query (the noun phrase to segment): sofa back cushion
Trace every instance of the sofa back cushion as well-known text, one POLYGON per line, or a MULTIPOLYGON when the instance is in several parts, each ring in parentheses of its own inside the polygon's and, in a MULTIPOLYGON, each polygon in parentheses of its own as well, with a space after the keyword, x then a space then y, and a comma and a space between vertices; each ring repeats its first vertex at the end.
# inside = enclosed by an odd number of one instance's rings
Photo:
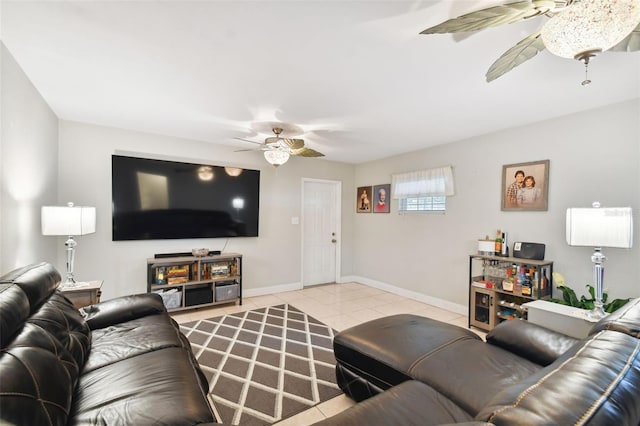
POLYGON ((640 425, 640 340, 623 333, 608 331, 603 331, 583 341, 582 345, 576 345, 556 361, 520 383, 510 386, 494 396, 481 412, 476 416, 476 420, 487 421, 497 425, 540 424, 573 424, 640 425))
POLYGON ((60 282, 60 274, 49 263, 40 263, 19 268, 0 277, 0 348, 4 348, 23 327, 27 318, 41 306, 44 302, 56 289, 60 282))
POLYGON ((608 315, 596 323, 591 329, 589 334, 592 335, 604 330, 612 330, 625 333, 640 339, 640 298, 636 298, 628 302, 623 306, 614 312, 608 315))
POLYGON ((0 423, 21 424, 66 424, 73 394, 79 374, 86 361, 91 343, 91 336, 88 325, 69 300, 56 290, 60 282, 60 275, 50 264, 42 263, 21 268, 0 277, 0 423))
POLYGON ((78 311, 68 299, 57 290, 27 321, 40 327, 49 333, 61 343, 64 348, 70 352, 77 364, 81 371, 88 357, 89 351, 91 347, 91 333, 87 324, 78 311))

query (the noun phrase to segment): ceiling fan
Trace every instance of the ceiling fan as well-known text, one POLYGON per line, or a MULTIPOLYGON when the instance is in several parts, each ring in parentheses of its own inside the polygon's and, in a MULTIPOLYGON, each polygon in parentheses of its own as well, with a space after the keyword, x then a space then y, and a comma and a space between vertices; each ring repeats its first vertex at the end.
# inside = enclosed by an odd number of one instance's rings
POLYGON ((260 150, 264 151, 265 158, 268 162, 276 167, 283 164, 288 160, 290 155, 305 157, 321 157, 325 155, 313 149, 304 147, 304 139, 280 137, 283 131, 283 127, 273 127, 272 130, 275 136, 265 138, 264 142, 257 142, 242 138, 234 138, 239 140, 255 144, 260 145, 258 148, 237 150, 236 152, 260 150))
MULTIPOLYGON (((436 34, 475 31, 510 23, 518 22, 543 15, 549 18, 540 30, 528 36, 507 51, 491 65, 486 74, 486 82, 492 81, 546 49, 558 56, 581 60, 587 68, 590 58, 605 50, 630 52, 640 50, 640 0, 525 0, 491 7, 465 14, 424 30, 419 34, 436 34)), ((591 83, 586 77, 582 85, 591 83)))

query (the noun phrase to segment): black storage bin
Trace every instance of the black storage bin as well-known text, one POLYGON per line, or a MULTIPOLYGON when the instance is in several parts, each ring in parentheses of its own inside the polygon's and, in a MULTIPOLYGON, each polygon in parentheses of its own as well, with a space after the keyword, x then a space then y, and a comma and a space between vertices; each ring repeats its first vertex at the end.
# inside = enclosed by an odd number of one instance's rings
POLYGON ((205 304, 213 302, 213 292, 210 284, 204 284, 200 286, 190 286, 185 288, 185 306, 191 306, 205 304))

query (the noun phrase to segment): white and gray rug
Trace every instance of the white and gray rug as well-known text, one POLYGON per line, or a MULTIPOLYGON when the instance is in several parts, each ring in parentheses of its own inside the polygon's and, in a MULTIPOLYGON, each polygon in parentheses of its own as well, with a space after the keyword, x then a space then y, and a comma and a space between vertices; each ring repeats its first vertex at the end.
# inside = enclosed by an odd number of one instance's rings
POLYGON ((211 397, 223 423, 235 425, 267 425, 289 417, 340 394, 335 377, 335 360, 332 347, 332 342, 335 331, 328 326, 290 305, 285 304, 181 324, 181 329, 187 336, 193 348, 194 353, 209 381, 211 397))

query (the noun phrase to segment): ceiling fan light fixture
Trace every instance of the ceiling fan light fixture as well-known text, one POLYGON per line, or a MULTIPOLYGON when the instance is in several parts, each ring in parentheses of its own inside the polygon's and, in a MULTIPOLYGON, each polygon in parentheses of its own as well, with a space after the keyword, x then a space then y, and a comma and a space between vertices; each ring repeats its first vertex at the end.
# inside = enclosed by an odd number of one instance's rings
POLYGON ((209 181, 213 180, 214 176, 214 174, 213 167, 209 166, 201 166, 197 168, 198 178, 203 181, 209 181))
POLYGON ((593 56, 597 52, 606 51, 622 41, 640 22, 640 0, 583 0, 572 4, 564 10, 550 18, 543 27, 541 34, 545 47, 555 55, 566 58, 578 59, 584 61, 584 58, 593 56))
POLYGON ((232 177, 236 177, 242 174, 243 170, 242 168, 232 167, 224 167, 226 174, 232 177))
POLYGON ((275 167, 277 167, 287 162, 290 156, 289 152, 283 150, 273 149, 264 151, 264 156, 267 162, 268 162, 275 167))

